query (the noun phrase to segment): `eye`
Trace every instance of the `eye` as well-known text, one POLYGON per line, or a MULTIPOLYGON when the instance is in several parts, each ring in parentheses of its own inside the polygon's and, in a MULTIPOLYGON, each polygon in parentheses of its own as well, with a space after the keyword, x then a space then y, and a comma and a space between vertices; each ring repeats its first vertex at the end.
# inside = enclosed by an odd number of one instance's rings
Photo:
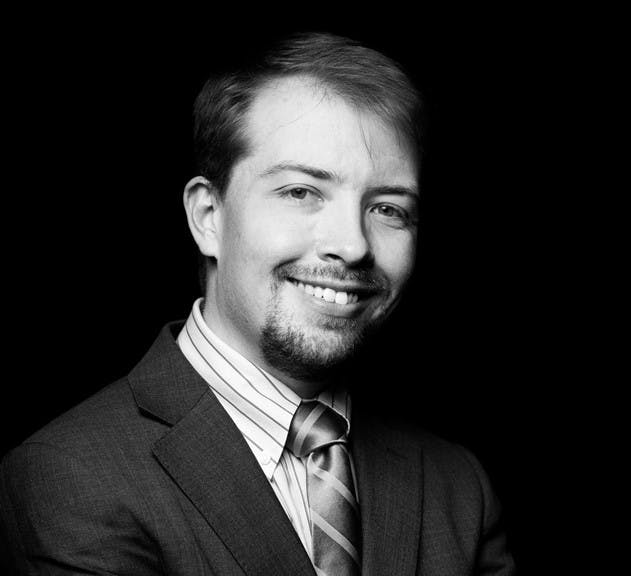
POLYGON ((412 228, 416 226, 415 212, 414 209, 408 209, 396 204, 386 203, 378 203, 373 205, 370 209, 371 215, 384 225, 397 229, 412 228))
POLYGON ((375 207, 375 211, 380 215, 390 218, 400 217, 399 218, 406 216, 403 210, 394 206, 385 204, 382 204, 375 207))
POLYGON ((296 203, 310 203, 317 200, 319 196, 318 192, 310 187, 302 186, 291 186, 278 191, 281 198, 286 198, 296 203))
POLYGON ((388 204, 379 204, 373 207, 373 212, 380 216, 390 219, 394 219, 407 220, 408 216, 406 211, 402 208, 394 205, 388 204))
POLYGON ((308 189, 299 187, 295 187, 290 189, 285 192, 290 197, 297 200, 302 200, 306 198, 310 191, 308 189))

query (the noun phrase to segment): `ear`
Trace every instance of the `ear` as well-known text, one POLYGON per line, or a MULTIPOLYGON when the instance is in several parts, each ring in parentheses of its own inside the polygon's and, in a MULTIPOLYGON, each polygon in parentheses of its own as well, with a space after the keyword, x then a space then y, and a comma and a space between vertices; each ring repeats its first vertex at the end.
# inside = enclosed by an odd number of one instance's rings
POLYGON ((219 244, 218 211, 221 207, 221 201, 216 189, 207 179, 197 176, 188 182, 184 190, 183 200, 189 226, 194 239, 203 255, 217 258, 219 254, 219 244))

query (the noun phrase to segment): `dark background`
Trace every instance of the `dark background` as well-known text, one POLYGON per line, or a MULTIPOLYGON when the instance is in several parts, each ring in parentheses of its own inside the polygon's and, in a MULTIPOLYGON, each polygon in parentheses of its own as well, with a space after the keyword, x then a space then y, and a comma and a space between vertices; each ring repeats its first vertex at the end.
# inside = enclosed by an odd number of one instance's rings
POLYGON ((559 160, 553 145, 559 133, 557 86, 569 53, 552 39, 545 15, 515 10, 420 12, 360 18, 321 14, 300 18, 252 15, 250 24, 218 14, 193 13, 179 21, 166 14, 41 14, 5 24, 15 34, 6 71, 4 125, 11 142, 4 198, 6 312, 3 453, 57 415, 132 369, 166 321, 185 317, 198 294, 196 250, 187 228, 181 200, 184 183, 192 176, 190 141, 192 102, 213 62, 228 59, 255 41, 288 30, 324 30, 355 37, 403 62, 426 97, 427 139, 419 265, 405 307, 394 320, 391 339, 372 356, 371 370, 402 403, 404 412, 432 430, 471 449, 485 466, 503 503, 510 543, 524 574, 540 562, 546 546, 546 511, 537 494, 554 489, 543 454, 558 446, 542 432, 555 398, 563 394, 558 358, 564 346, 562 296, 555 280, 563 263, 563 247, 550 231, 561 199, 551 167, 559 160))

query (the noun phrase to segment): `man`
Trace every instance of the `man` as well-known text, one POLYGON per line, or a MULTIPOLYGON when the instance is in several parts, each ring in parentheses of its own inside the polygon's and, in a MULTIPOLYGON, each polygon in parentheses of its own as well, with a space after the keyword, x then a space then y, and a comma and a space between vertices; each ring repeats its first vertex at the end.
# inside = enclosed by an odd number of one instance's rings
POLYGON ((0 491, 2 537, 11 565, 23 574, 217 574, 228 575, 511 574, 513 569, 499 525, 498 507, 482 469, 470 453, 416 429, 390 421, 366 397, 372 390, 354 368, 353 359, 394 310, 413 271, 417 233, 419 186, 418 95, 403 72, 385 56, 345 39, 329 35, 310 34, 291 37, 247 67, 210 78, 195 105, 195 140, 200 174, 187 184, 183 198, 190 229, 204 259, 205 298, 196 301, 187 322, 167 325, 144 359, 126 378, 106 388, 35 434, 3 460, 0 491))

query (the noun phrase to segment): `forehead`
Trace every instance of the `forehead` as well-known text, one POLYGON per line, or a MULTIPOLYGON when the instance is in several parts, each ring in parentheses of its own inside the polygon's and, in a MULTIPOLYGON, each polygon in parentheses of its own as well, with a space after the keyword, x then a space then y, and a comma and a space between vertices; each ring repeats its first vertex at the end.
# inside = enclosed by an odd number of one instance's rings
POLYGON ((356 108, 311 78, 294 77, 281 79, 270 82, 259 91, 246 115, 244 125, 250 150, 248 161, 252 167, 263 169, 279 162, 291 162, 312 165, 341 175, 349 179, 380 179, 396 180, 400 184, 415 185, 417 172, 416 157, 407 141, 394 129, 374 113, 356 108))

